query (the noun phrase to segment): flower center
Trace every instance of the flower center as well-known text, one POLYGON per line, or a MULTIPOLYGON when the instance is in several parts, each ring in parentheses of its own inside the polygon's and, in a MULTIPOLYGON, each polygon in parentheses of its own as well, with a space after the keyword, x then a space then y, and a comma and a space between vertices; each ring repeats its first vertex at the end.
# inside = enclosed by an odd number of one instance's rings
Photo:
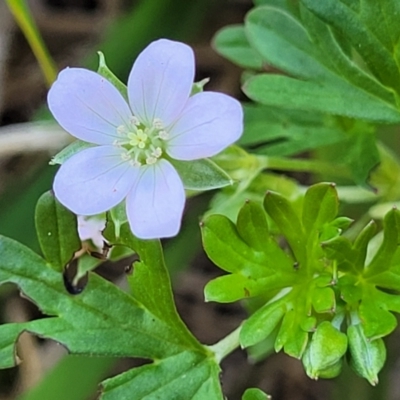
POLYGON ((145 164, 150 165, 156 163, 157 161, 162 155, 165 148, 165 143, 169 136, 161 120, 157 118, 153 120, 151 126, 148 126, 140 122, 137 117, 132 116, 128 124, 119 126, 117 130, 119 138, 114 141, 114 145, 118 146, 123 150, 121 156, 124 161, 129 161, 130 164, 134 166, 140 166, 145 164))

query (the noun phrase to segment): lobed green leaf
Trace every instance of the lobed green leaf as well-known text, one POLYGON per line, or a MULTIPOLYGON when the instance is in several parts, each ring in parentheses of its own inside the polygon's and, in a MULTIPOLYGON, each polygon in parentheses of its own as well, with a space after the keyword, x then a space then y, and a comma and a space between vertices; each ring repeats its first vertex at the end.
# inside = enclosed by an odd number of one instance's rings
POLYGON ((251 389, 247 389, 243 395, 242 400, 269 400, 272 398, 271 397, 259 389, 255 388, 249 388, 251 389))
POLYGON ((66 265, 73 257, 75 252, 81 248, 81 242, 77 230, 77 216, 67 209, 60 203, 56 199, 52 192, 48 191, 40 197, 36 206, 35 219, 36 230, 41 248, 45 258, 50 264, 54 268, 58 271, 62 271, 66 265))
POLYGON ((332 221, 336 217, 338 210, 338 198, 336 189, 334 184, 320 183, 312 186, 308 189, 305 195, 303 204, 302 221, 303 226, 306 232, 309 234, 313 231, 319 231, 326 224, 332 221))
POLYGON ((132 369, 114 378, 109 379, 103 382, 103 392, 101 398, 103 400, 119 400, 123 399, 136 400, 140 400, 145 398, 151 400, 162 399, 173 399, 179 397, 183 399, 188 399, 201 400, 208 399, 223 400, 223 396, 221 390, 217 377, 220 372, 220 367, 210 354, 208 359, 202 354, 191 352, 183 352, 164 359, 152 364, 132 369))
POLYGON ((240 334, 240 342, 242 347, 247 347, 252 346, 262 341, 272 333, 279 323, 285 314, 286 308, 281 301, 278 301, 273 303, 264 305, 252 315, 249 318, 243 325, 240 334))
POLYGON ((245 68, 260 70, 262 67, 262 58, 250 45, 247 39, 243 25, 232 25, 223 28, 217 33, 213 40, 213 46, 219 54, 220 54, 236 64, 245 68))

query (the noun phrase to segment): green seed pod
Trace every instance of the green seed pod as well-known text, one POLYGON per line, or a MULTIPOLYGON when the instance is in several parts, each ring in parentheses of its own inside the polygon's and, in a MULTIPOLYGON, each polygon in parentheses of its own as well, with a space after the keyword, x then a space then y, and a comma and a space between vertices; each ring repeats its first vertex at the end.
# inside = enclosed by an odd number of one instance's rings
POLYGON ((324 320, 318 327, 312 338, 310 343, 302 359, 307 375, 313 379, 318 379, 319 377, 328 378, 336 376, 339 374, 341 367, 341 360, 347 349, 347 336, 332 326, 330 322, 324 320))
POLYGON ((386 349, 383 340, 379 338, 372 341, 366 338, 361 324, 349 326, 347 333, 349 341, 350 355, 350 365, 358 374, 369 381, 371 385, 375 386, 378 382, 378 373, 384 365, 386 357, 386 349))

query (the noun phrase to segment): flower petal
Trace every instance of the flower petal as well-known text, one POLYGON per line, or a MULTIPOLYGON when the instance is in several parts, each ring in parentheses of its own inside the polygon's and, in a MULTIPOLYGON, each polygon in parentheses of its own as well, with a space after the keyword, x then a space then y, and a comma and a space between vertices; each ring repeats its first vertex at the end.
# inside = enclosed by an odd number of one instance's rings
POLYGON ((138 176, 139 172, 139 168, 133 167, 127 162, 121 159, 121 150, 113 146, 100 146, 87 149, 78 153, 69 159, 61 166, 56 175, 53 186, 56 198, 65 206, 76 214, 85 215, 95 215, 110 209, 119 203, 125 198, 138 176))
POLYGON ((153 42, 139 55, 134 64, 128 80, 128 94, 131 107, 134 113, 140 121, 150 125, 156 117, 161 119, 165 126, 173 122, 182 110, 191 92, 194 76, 194 55, 192 49, 185 44, 164 39, 153 42))
POLYGON ((211 92, 202 92, 191 97, 188 101, 181 115, 169 132, 171 138, 168 142, 167 153, 173 158, 180 160, 194 160, 213 156, 234 142, 241 136, 243 129, 243 113, 242 108, 239 102, 233 98, 224 94, 211 92))
POLYGON ((128 218, 132 232, 138 237, 144 239, 149 239, 170 237, 174 236, 179 232, 185 200, 185 194, 182 182, 176 171, 168 161, 164 160, 160 160, 155 164, 150 166, 142 167, 142 174, 128 195, 126 201, 128 218))
POLYGON ((117 137, 117 127, 128 122, 132 114, 127 103, 119 92, 110 82, 100 75, 91 71, 79 68, 67 68, 61 72, 48 93, 48 102, 49 108, 58 123, 67 131, 74 136, 84 141, 97 144, 111 144, 117 137))

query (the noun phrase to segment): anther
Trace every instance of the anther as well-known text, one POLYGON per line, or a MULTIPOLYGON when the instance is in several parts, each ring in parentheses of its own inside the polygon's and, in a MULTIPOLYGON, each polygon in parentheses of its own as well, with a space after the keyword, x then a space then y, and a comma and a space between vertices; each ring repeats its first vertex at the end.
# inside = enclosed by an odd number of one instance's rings
POLYGON ((163 124, 161 120, 162 119, 156 118, 153 120, 153 124, 152 124, 154 128, 159 129, 157 130, 163 129, 163 124))
POLYGON ((163 140, 167 140, 169 137, 169 136, 168 132, 164 130, 160 130, 158 136, 159 138, 163 140))
POLYGON ((129 118, 131 124, 138 126, 140 125, 140 122, 138 118, 134 116, 131 116, 130 119, 129 118))
POLYGON ((151 165, 155 163, 156 163, 157 159, 157 158, 153 156, 150 156, 146 158, 146 164, 151 165))

